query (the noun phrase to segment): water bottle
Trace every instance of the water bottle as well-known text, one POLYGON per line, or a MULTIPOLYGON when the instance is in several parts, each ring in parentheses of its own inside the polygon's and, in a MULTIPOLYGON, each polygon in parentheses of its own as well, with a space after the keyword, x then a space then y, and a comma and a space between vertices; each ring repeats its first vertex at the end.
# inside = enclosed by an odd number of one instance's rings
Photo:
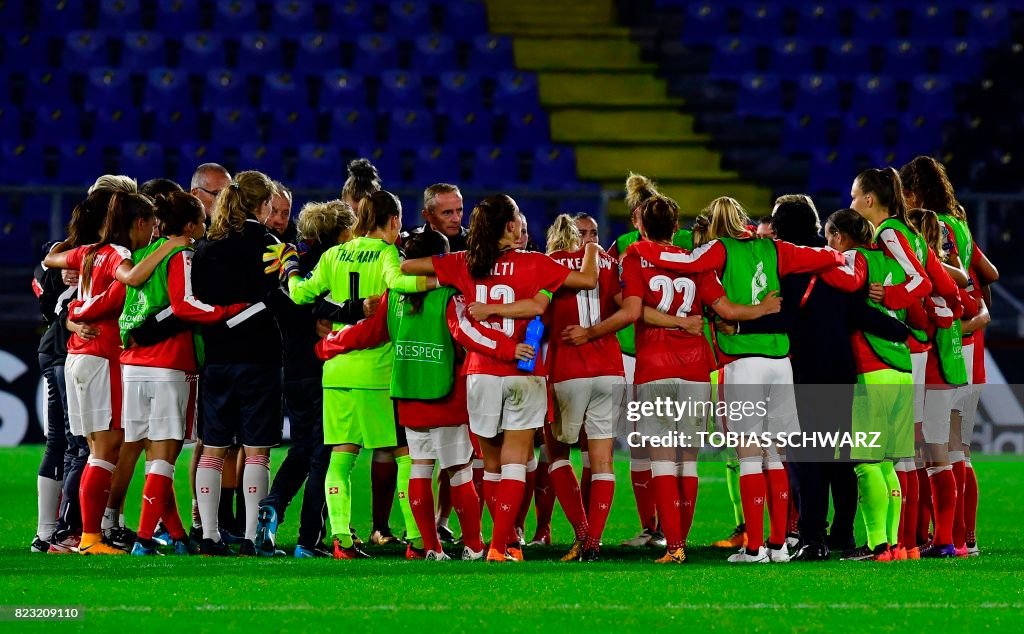
POLYGON ((526 330, 525 343, 533 348, 535 353, 533 358, 529 360, 520 360, 518 363, 518 370, 533 373, 540 351, 540 346, 544 331, 544 326, 540 316, 537 316, 531 321, 526 330))

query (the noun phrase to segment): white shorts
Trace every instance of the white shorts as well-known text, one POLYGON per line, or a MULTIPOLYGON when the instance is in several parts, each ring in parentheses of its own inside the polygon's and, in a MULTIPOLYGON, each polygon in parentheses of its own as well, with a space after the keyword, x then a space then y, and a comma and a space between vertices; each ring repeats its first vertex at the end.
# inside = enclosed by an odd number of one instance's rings
POLYGON ((411 460, 436 460, 440 468, 445 469, 465 465, 473 459, 473 449, 467 425, 458 425, 418 429, 406 428, 405 431, 411 460))
POLYGON ((950 439, 951 413, 958 390, 957 388, 940 390, 927 389, 925 393, 924 416, 922 428, 922 433, 925 443, 932 444, 946 444, 950 439))
POLYGON ((633 385, 635 377, 636 359, 633 355, 622 354, 623 367, 624 371, 624 380, 627 385, 633 385))
POLYGON ((102 357, 79 354, 68 354, 65 365, 65 377, 68 406, 69 428, 75 436, 87 436, 92 433, 121 428, 121 365, 102 357))
POLYGON ((928 351, 911 353, 912 379, 914 386, 914 404, 913 409, 915 422, 922 422, 924 419, 925 403, 925 390, 927 359, 928 351))
POLYGON ((124 365, 123 370, 123 416, 126 442, 175 440, 195 442, 198 392, 198 375, 170 369, 124 365))
POLYGON ((646 437, 662 435, 670 431, 680 432, 688 435, 692 443, 696 442, 696 433, 707 430, 708 415, 713 415, 714 407, 711 401, 711 385, 706 382, 693 382, 678 378, 668 378, 637 385, 637 400, 641 403, 655 403, 658 398, 670 399, 682 407, 674 412, 663 410, 661 416, 641 416, 636 425, 636 431, 646 437))
POLYGON ((799 422, 794 394, 792 367, 789 358, 744 357, 724 365, 724 381, 720 388, 720 398, 727 403, 729 415, 727 425, 729 430, 741 433, 799 433, 799 422))
POLYGON ((958 394, 954 408, 961 412, 961 439, 964 445, 970 445, 975 425, 978 406, 983 386, 974 383, 974 343, 963 345, 963 354, 967 373, 968 385, 958 388, 958 394))
POLYGON ((467 402, 471 431, 480 437, 491 438, 506 430, 525 430, 542 428, 547 414, 547 391, 546 378, 532 375, 512 376, 499 376, 476 374, 467 376, 467 402))
POLYGON ((579 440, 580 432, 585 423, 588 439, 609 439, 615 437, 617 422, 621 416, 625 389, 624 377, 618 376, 601 376, 599 377, 571 379, 554 384, 555 414, 551 429, 555 439, 566 444, 575 444, 579 440))

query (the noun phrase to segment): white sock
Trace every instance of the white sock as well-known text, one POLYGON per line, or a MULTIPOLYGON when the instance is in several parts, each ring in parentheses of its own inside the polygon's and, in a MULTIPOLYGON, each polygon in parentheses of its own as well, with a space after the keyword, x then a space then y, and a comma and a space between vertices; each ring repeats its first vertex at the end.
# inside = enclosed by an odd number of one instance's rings
POLYGON ((118 509, 106 507, 101 522, 101 530, 105 531, 114 528, 112 527, 118 526, 118 517, 119 513, 118 509))
POLYGON ((246 456, 244 467, 242 481, 245 503, 245 540, 255 540, 257 525, 259 506, 260 501, 265 498, 269 490, 270 482, 270 459, 269 455, 246 456))
POLYGON ((219 508, 224 462, 224 458, 204 455, 200 457, 196 475, 196 493, 203 530, 203 537, 218 542, 220 541, 218 512, 219 508))
POLYGON ((37 475, 37 498, 38 504, 36 537, 48 542, 54 533, 62 490, 63 481, 37 475))

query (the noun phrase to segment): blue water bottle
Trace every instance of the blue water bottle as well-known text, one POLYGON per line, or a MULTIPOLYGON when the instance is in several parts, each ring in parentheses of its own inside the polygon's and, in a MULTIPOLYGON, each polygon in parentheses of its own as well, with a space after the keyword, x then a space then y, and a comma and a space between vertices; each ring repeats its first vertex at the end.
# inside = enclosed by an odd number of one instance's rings
POLYGON ((529 324, 526 331, 525 344, 533 347, 535 353, 533 358, 529 360, 520 360, 518 363, 518 370, 532 373, 534 371, 537 359, 540 353, 540 346, 544 331, 544 326, 540 316, 536 316, 529 324))

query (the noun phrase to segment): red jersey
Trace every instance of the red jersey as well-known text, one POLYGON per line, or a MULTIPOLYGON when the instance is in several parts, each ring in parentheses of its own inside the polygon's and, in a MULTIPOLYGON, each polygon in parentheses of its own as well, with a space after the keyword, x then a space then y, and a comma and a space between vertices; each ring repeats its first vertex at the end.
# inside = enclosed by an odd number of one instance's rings
MULTIPOLYGON (((467 301, 492 304, 509 304, 519 300, 534 298, 541 291, 555 292, 559 289, 571 271, 544 254, 515 250, 509 250, 502 253, 494 265, 490 274, 480 279, 471 277, 466 262, 466 251, 432 257, 433 264, 439 284, 456 288, 466 297, 467 301)), ((498 359, 488 354, 470 350, 464 369, 466 375, 477 374, 497 376, 517 376, 522 374, 515 361, 498 359)), ((481 323, 518 342, 523 342, 529 319, 493 318, 481 323)), ((544 365, 538 360, 535 366, 534 376, 546 376, 544 365)))
MULTIPOLYGON (((569 345, 562 341, 561 334, 566 327, 577 325, 585 328, 595 325, 615 313, 619 309, 614 299, 621 289, 618 274, 618 260, 602 252, 599 256, 599 275, 597 288, 590 290, 561 289, 554 296, 552 303, 548 357, 551 382, 559 382, 572 379, 605 376, 624 376, 620 345, 614 332, 580 346, 569 345)), ((572 252, 560 250, 549 255, 554 261, 574 271, 581 271, 584 249, 572 252)))
MULTIPOLYGON (((461 356, 457 354, 454 387, 448 395, 440 399, 430 400, 395 399, 398 410, 398 422, 403 426, 416 429, 445 426, 455 426, 468 423, 467 397, 465 376, 460 362, 461 356)), ((471 351, 493 355, 500 359, 514 360, 516 342, 498 333, 497 329, 485 328, 467 313, 464 299, 462 295, 451 298, 446 309, 446 318, 454 340, 471 351)), ((316 354, 323 360, 353 350, 375 347, 389 340, 387 293, 381 299, 381 306, 373 316, 345 329, 333 332, 316 344, 316 354)))
MULTIPOLYGON (((682 273, 696 273, 713 270, 720 277, 724 274, 727 257, 726 246, 717 238, 689 252, 681 249, 674 251, 662 251, 655 248, 656 243, 645 241, 637 242, 639 254, 661 268, 682 273)), ((830 269, 843 264, 845 260, 842 254, 830 248, 823 248, 800 246, 781 240, 774 240, 777 257, 777 272, 780 277, 796 273, 814 273, 830 269)))
MULTIPOLYGON (((122 350, 118 320, 123 310, 126 293, 124 285, 116 280, 115 272, 123 261, 131 261, 131 252, 124 247, 108 244, 100 248, 95 254, 90 272, 89 287, 86 291, 84 275, 80 278, 78 299, 69 303, 69 319, 74 322, 86 323, 99 329, 99 336, 87 341, 72 333, 68 343, 68 353, 91 355, 117 361, 122 350)), ((67 252, 66 259, 68 266, 81 271, 89 246, 82 246, 67 252)))
MULTIPOLYGON (((704 307, 712 304, 726 293, 713 272, 685 274, 672 272, 655 264, 661 253, 684 254, 685 250, 675 246, 646 242, 643 248, 638 241, 628 248, 622 262, 623 297, 639 297, 645 306, 655 307, 660 312, 681 317, 703 314, 704 307)), ((714 363, 707 340, 703 334, 694 335, 683 330, 647 326, 642 319, 636 322, 636 358, 635 383, 640 384, 667 378, 680 378, 691 381, 708 382, 714 363)))
MULTIPOLYGON (((192 291, 192 250, 185 250, 172 255, 167 265, 167 282, 171 313, 181 320, 199 324, 213 324, 226 320, 243 311, 248 304, 236 304, 225 307, 206 304, 195 298, 192 291)), ((186 330, 151 346, 133 346, 120 353, 121 364, 179 370, 192 374, 198 370, 192 331, 186 330)))

